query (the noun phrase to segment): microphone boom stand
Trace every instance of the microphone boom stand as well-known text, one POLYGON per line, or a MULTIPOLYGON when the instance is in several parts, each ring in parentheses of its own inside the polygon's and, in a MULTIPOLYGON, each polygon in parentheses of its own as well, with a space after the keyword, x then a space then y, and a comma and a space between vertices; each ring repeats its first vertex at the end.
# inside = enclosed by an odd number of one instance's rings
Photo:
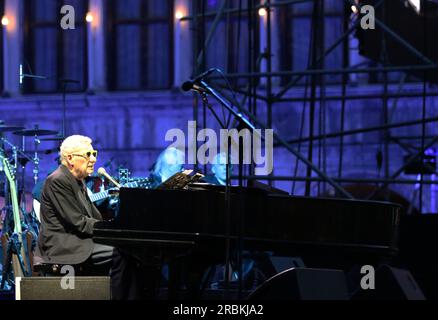
MULTIPOLYGON (((228 299, 229 293, 230 264, 230 254, 231 248, 230 241, 231 209, 230 202, 231 204, 230 191, 229 171, 230 155, 230 145, 231 144, 227 143, 227 149, 226 172, 225 197, 224 199, 225 203, 226 230, 225 258, 225 299, 228 299)), ((220 119, 208 101, 208 95, 205 91, 200 91, 203 103, 212 113, 220 125, 222 129, 227 129, 226 126, 220 119)))
MULTIPOLYGON (((55 79, 61 83, 62 83, 62 120, 61 137, 65 138, 66 128, 66 101, 67 87, 68 83, 75 83, 79 85, 80 81, 76 80, 60 78, 55 79)), ((21 74, 20 72, 20 81, 25 78, 30 78, 47 80, 55 78, 53 77, 44 76, 29 74, 21 74)))
MULTIPOLYGON (((231 207, 230 172, 229 166, 230 162, 230 154, 231 150, 230 141, 228 141, 227 146, 226 176, 225 197, 226 236, 225 259, 225 299, 229 299, 229 285, 231 253, 231 207)), ((200 80, 200 84, 204 90, 199 90, 204 104, 209 108, 216 119, 219 123, 222 129, 227 129, 208 102, 208 94, 212 95, 217 100, 237 118, 243 127, 247 127, 251 132, 256 132, 253 124, 241 114, 235 111, 229 103, 224 99, 212 88, 204 81, 200 80)), ((241 215, 244 210, 240 210, 239 225, 237 237, 238 249, 237 253, 238 259, 239 294, 239 299, 242 291, 242 259, 241 259, 243 248, 242 234, 243 218, 241 215)))
MULTIPOLYGON (((318 168, 310 161, 293 148, 290 145, 274 132, 273 133, 273 137, 276 142, 280 144, 289 151, 300 160, 309 167, 322 178, 326 181, 337 191, 347 199, 353 199, 352 195, 341 187, 338 183, 328 176, 318 168)), ((200 86, 207 94, 211 94, 213 96, 228 110, 239 120, 240 120, 242 125, 244 125, 249 129, 254 132, 255 128, 253 124, 246 118, 240 113, 234 110, 230 104, 223 98, 211 87, 202 79, 199 82, 200 86)), ((256 123, 260 129, 266 129, 266 127, 255 119, 251 114, 249 114, 255 124, 256 123)), ((263 135, 260 139, 264 140, 263 135)))

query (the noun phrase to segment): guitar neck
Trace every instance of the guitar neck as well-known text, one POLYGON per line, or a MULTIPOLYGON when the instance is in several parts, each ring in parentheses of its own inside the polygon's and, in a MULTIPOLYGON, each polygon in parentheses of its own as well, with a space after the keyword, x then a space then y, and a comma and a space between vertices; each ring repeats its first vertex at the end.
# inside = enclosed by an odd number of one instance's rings
POLYGON ((1 159, 3 164, 4 170, 5 173, 9 184, 9 188, 11 196, 12 208, 14 220, 14 232, 20 234, 22 233, 20 213, 18 201, 18 197, 16 187, 15 181, 15 177, 11 168, 6 158, 2 155, 1 159))
MULTIPOLYGON (((89 195, 90 200, 94 203, 100 200, 102 200, 110 196, 108 190, 104 190, 106 191, 103 191, 89 195)), ((132 182, 124 185, 121 187, 130 188, 134 188, 139 186, 138 182, 132 182)))

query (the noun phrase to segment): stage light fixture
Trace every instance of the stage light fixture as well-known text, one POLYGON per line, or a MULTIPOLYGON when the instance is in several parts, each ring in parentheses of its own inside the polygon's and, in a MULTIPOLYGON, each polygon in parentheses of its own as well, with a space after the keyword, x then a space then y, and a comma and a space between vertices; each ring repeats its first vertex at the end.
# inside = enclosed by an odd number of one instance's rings
POLYGON ((7 26, 9 23, 9 19, 5 16, 3 16, 1 20, 1 24, 4 26, 7 26))
POLYGON ((177 12, 176 10, 175 17, 178 21, 179 20, 183 18, 183 12, 179 10, 177 12))
POLYGON ((89 23, 93 22, 93 16, 90 12, 86 14, 86 21, 89 23))
POLYGON ((262 16, 266 16, 267 12, 266 8, 262 7, 264 8, 260 8, 258 11, 259 16, 264 17, 262 16))

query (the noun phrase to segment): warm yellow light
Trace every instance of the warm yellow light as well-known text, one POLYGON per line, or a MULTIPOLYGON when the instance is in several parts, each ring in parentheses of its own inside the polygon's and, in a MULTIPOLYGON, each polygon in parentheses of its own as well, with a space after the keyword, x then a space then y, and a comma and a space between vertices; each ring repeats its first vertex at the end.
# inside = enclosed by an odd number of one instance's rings
POLYGON ((86 14, 86 20, 89 24, 90 23, 93 21, 93 16, 90 12, 86 14))
POLYGON ((354 4, 353 6, 352 4, 351 9, 354 14, 357 14, 358 12, 358 10, 356 6, 354 4))
POLYGON ((5 16, 3 16, 1 20, 1 22, 3 26, 7 26, 9 23, 9 19, 5 16))
POLYGON ((259 16, 263 16, 262 17, 266 15, 267 13, 267 12, 266 8, 260 8, 258 11, 259 16))
POLYGON ((178 10, 177 12, 176 10, 175 17, 176 19, 180 20, 184 16, 182 11, 178 10))

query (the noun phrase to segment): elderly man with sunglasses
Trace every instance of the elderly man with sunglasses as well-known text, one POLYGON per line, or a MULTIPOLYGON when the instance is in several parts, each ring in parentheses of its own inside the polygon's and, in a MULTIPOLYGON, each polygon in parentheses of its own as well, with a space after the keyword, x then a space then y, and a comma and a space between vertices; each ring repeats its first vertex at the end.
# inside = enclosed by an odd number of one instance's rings
POLYGON ((134 299, 139 297, 140 288, 136 278, 136 273, 134 268, 127 258, 123 256, 119 250, 113 247, 94 243, 92 237, 95 223, 101 223, 102 219, 101 215, 88 197, 84 180, 88 176, 93 173, 97 155, 97 151, 93 150, 91 139, 84 136, 74 135, 65 139, 60 148, 61 166, 46 178, 41 196, 41 224, 36 255, 41 257, 44 262, 51 264, 78 266, 93 273, 110 272, 112 295, 113 299, 134 299))

